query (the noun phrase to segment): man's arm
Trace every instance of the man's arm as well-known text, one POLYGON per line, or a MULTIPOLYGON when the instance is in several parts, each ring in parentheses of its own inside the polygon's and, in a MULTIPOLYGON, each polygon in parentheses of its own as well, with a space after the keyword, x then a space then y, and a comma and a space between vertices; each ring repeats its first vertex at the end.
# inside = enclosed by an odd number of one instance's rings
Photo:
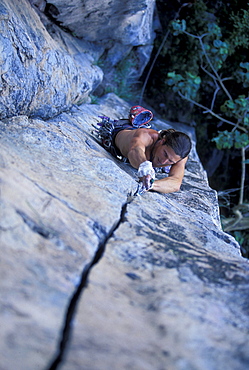
POLYGON ((135 133, 139 133, 139 135, 134 135, 129 148, 127 156, 130 163, 133 167, 138 169, 138 175, 143 185, 143 189, 147 191, 152 187, 152 181, 154 181, 155 176, 155 172, 152 166, 152 162, 149 161, 146 155, 150 153, 146 153, 147 148, 153 144, 153 139, 151 135, 148 135, 148 128, 144 133, 141 128, 135 133))
MULTIPOLYGON (((127 138, 125 137, 122 139, 123 143, 125 143, 126 147, 124 147, 124 151, 127 151, 124 155, 128 158, 130 163, 133 167, 138 169, 140 164, 148 160, 146 156, 146 149, 153 144, 153 139, 149 132, 155 130, 143 129, 142 130, 141 128, 134 131, 130 131, 126 134, 127 138)), ((119 145, 121 144, 120 142, 119 145)))
POLYGON ((154 182, 151 190, 156 191, 162 193, 167 193, 176 192, 180 190, 180 186, 181 186, 184 175, 185 166, 187 161, 187 157, 172 166, 170 171, 169 176, 159 180, 157 180, 154 182))
POLYGON ((130 163, 134 168, 138 169, 140 164, 147 160, 145 153, 145 148, 144 148, 140 146, 134 146, 128 153, 128 158, 130 163))

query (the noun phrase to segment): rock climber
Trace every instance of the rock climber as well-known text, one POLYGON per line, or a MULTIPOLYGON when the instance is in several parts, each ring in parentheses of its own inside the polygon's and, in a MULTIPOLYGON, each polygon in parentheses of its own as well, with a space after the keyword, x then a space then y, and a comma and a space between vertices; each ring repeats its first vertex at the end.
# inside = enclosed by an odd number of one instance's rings
POLYGON ((129 118, 116 121, 112 121, 107 117, 101 117, 102 121, 99 125, 98 134, 102 140, 102 144, 115 156, 119 158, 127 158, 132 167, 138 169, 138 174, 141 184, 140 193, 150 190, 156 191, 162 193, 167 193, 179 191, 184 174, 185 167, 191 147, 191 141, 188 135, 182 132, 171 129, 159 131, 152 129, 149 123, 153 117, 153 112, 140 106, 133 106, 130 111, 129 118), (168 176, 159 180, 155 180, 155 169, 162 168, 164 172, 168 172, 168 176))

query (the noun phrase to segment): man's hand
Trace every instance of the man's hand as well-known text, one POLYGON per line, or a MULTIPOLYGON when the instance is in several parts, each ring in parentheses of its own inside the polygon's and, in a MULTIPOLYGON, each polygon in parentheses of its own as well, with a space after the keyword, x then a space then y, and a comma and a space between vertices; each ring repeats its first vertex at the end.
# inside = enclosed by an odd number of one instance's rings
POLYGON ((145 180, 145 177, 143 178, 141 182, 139 182, 137 189, 134 195, 141 195, 151 189, 152 189, 152 188, 154 181, 149 175, 146 175, 150 178, 149 183, 145 184, 143 181, 144 178, 145 180))
POLYGON ((148 176, 144 176, 141 180, 143 185, 144 190, 146 190, 146 191, 152 188, 152 187, 154 180, 155 179, 152 179, 150 175, 146 175, 148 176))
POLYGON ((143 161, 145 162, 141 163, 138 169, 138 176, 142 182, 143 186, 142 189, 146 190, 146 191, 150 189, 151 188, 154 181, 155 176, 155 172, 150 161, 143 161))

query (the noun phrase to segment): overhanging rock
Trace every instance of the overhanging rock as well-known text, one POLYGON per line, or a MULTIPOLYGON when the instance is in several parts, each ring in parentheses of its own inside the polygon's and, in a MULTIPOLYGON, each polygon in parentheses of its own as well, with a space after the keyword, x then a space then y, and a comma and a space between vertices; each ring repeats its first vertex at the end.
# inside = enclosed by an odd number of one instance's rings
MULTIPOLYGON (((99 115, 107 115, 114 119, 127 116, 129 105, 111 93, 95 105, 84 104, 47 121, 19 116, 1 122, 1 154, 0 159, 1 181, 1 311, 1 366, 5 369, 44 369, 60 361, 63 369, 192 369, 244 369, 248 361, 248 306, 249 270, 248 261, 241 257, 238 245, 233 238, 221 230, 216 193, 208 185, 207 179, 194 148, 190 156, 183 184, 179 192, 172 194, 147 193, 140 197, 131 197, 137 186, 136 171, 128 165, 116 160, 103 149, 92 134, 92 124, 96 124, 99 115), (65 339, 62 332, 66 322, 66 313, 69 320, 65 339), (63 352, 58 351, 61 340, 63 344, 63 352), (76 296, 76 306, 71 304, 76 296)), ((155 128, 168 128, 167 123, 155 119, 155 128)))
POLYGON ((77 0, 73 0, 69 3, 64 0, 50 0, 48 4, 52 4, 52 14, 59 23, 73 32, 79 37, 89 41, 102 42, 118 41, 125 45, 131 45, 135 46, 144 45, 150 43, 153 38, 153 32, 152 28, 155 0, 129 0, 124 3, 122 0, 95 0, 94 2, 90 0, 84 0, 84 2, 77 0))
POLYGON ((12 2, 6 0, 2 0, 0 6, 0 48, 1 52, 0 59, 0 119, 21 115, 25 115, 47 119, 70 108, 74 102, 87 101, 90 94, 102 80, 103 72, 94 62, 93 52, 88 49, 86 53, 87 44, 75 39, 67 34, 63 39, 61 30, 61 42, 57 42, 59 37, 57 33, 55 41, 48 33, 37 14, 27 0, 16 0, 12 2))

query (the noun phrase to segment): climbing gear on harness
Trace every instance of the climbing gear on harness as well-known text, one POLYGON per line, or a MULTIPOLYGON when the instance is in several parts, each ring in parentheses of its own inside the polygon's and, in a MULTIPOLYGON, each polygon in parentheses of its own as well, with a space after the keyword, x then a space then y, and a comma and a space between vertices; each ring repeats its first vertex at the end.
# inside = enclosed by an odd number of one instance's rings
POLYGON ((110 148, 112 144, 112 135, 113 131, 115 128, 118 121, 116 120, 111 120, 109 117, 105 116, 97 116, 102 119, 102 121, 96 124, 100 127, 96 128, 95 126, 97 136, 101 139, 102 144, 107 150, 110 149, 110 148))
POLYGON ((134 106, 130 108, 129 119, 132 125, 137 128, 142 127, 150 128, 152 126, 148 123, 153 119, 153 114, 151 111, 140 106, 134 106))
POLYGON ((115 138, 119 131, 121 131, 125 129, 131 130, 135 130, 136 128, 132 126, 128 120, 113 120, 110 118, 106 116, 100 116, 98 117, 102 119, 102 121, 97 123, 98 127, 92 125, 95 129, 94 133, 95 133, 98 138, 100 139, 102 144, 104 148, 108 151, 115 157, 123 161, 127 161, 127 160, 121 153, 115 144, 115 138))

